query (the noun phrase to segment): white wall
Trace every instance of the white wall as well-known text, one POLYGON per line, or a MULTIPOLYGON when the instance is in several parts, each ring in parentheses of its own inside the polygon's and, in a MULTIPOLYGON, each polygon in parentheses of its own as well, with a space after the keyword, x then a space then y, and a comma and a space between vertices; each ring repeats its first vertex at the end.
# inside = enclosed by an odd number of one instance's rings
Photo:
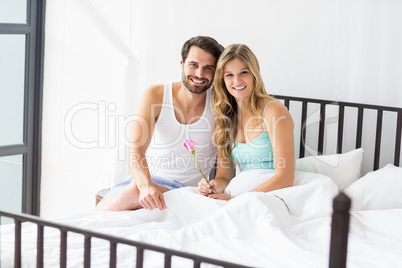
POLYGON ((230 0, 207 0, 203 1, 185 0, 152 0, 146 1, 113 0, 55 0, 47 2, 42 164, 41 213, 42 217, 57 217, 90 210, 94 205, 96 191, 109 186, 125 171, 125 165, 116 161, 123 156, 124 132, 139 96, 147 85, 180 80, 181 72, 179 63, 181 46, 188 38, 198 35, 208 35, 214 37, 224 46, 234 43, 245 43, 253 50, 259 59, 262 73, 269 93, 370 103, 397 106, 402 106, 402 62, 401 1, 313 0, 252 0, 248 1, 230 0))

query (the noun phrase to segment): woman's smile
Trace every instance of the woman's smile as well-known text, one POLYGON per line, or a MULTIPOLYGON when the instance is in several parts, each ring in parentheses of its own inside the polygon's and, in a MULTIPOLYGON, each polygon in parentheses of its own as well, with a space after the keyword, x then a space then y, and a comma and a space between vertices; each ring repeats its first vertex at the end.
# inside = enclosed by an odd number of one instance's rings
POLYGON ((237 58, 236 58, 228 62, 227 63, 224 68, 224 80, 226 87, 230 94, 238 100, 242 100, 250 94, 253 88, 254 84, 254 78, 249 68, 244 62, 237 58))

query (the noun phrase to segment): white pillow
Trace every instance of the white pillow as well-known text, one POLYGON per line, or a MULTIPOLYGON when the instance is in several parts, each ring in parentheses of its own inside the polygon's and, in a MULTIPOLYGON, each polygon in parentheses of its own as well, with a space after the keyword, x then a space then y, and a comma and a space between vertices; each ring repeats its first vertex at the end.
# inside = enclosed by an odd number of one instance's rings
POLYGON ((364 150, 361 148, 359 148, 346 153, 329 155, 310 156, 299 159, 296 162, 296 170, 305 172, 318 173, 322 174, 331 178, 335 183, 338 187, 338 191, 342 191, 361 177, 361 166, 363 155, 364 150))
POLYGON ((391 164, 389 164, 379 170, 370 172, 347 188, 344 193, 351 198, 352 201, 351 210, 381 210, 398 208, 402 208, 402 167, 397 167, 391 164))

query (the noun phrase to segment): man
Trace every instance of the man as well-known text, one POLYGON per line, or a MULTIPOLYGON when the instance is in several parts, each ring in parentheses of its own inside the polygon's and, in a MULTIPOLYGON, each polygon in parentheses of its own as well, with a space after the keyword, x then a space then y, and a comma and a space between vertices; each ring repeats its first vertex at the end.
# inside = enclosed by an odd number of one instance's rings
POLYGON ((97 210, 112 210, 116 211, 137 209, 141 208, 152 209, 157 208, 162 210, 167 208, 164 200, 163 193, 169 190, 186 186, 196 186, 201 177, 196 161, 193 156, 184 146, 184 142, 190 138, 197 143, 196 154, 203 173, 208 175, 211 170, 216 153, 212 140, 212 135, 215 125, 211 105, 211 93, 216 64, 219 57, 223 50, 223 46, 216 42, 212 37, 198 36, 190 39, 184 43, 181 53, 182 81, 170 84, 149 86, 137 109, 137 113, 143 120, 134 121, 131 127, 130 144, 128 151, 128 162, 131 175, 114 187, 97 206, 97 210))

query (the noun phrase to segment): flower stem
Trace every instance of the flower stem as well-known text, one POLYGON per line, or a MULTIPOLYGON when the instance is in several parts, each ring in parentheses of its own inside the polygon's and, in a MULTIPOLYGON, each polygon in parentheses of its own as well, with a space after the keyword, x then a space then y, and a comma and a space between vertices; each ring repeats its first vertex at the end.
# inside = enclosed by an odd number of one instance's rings
MULTIPOLYGON (((200 165, 195 154, 195 151, 192 152, 192 153, 197 163, 198 167, 199 170, 202 175, 208 184, 209 184, 209 180, 207 178, 203 173, 201 169, 200 165)), ((212 195, 214 193, 212 189, 211 190, 212 195)))

